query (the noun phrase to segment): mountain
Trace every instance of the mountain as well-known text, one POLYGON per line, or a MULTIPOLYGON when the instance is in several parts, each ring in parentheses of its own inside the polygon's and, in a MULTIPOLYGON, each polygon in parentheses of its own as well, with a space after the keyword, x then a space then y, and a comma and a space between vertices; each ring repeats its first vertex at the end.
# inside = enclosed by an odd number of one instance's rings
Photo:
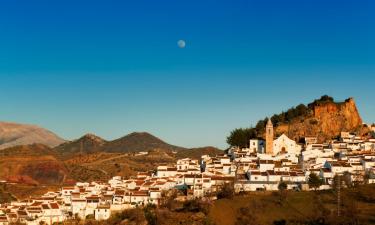
POLYGON ((0 151, 0 180, 6 180, 10 182, 38 185, 58 185, 70 183, 77 181, 102 181, 117 175, 128 177, 134 175, 138 172, 143 172, 155 169, 159 164, 170 164, 175 162, 179 158, 183 158, 190 157, 199 159, 201 155, 209 154, 210 155, 222 154, 223 152, 213 147, 207 147, 191 149, 171 145, 148 133, 143 132, 141 133, 132 133, 121 138, 111 141, 107 141, 99 137, 92 134, 87 134, 76 140, 66 142, 54 148, 42 144, 20 145, 4 149, 0 151), (136 153, 147 150, 148 154, 138 154, 136 153))
POLYGON ((0 149, 3 149, 15 146, 22 145, 26 145, 39 143, 50 147, 54 147, 61 144, 65 142, 62 138, 59 137, 55 134, 50 131, 40 127, 33 125, 20 124, 7 122, 0 122, 0 149))
POLYGON ((60 161, 57 156, 57 152, 45 145, 39 144, 33 144, 31 145, 27 145, 17 146, 1 150, 0 153, 0 179, 18 183, 37 184, 61 184, 68 174, 68 172, 63 162, 60 161))
POLYGON ((146 151, 157 150, 172 151, 176 151, 185 150, 185 148, 180 147, 171 145, 152 135, 146 132, 135 132, 121 138, 108 142, 102 147, 102 151, 111 152, 135 152, 146 151))
POLYGON ((55 150, 62 154, 63 156, 66 155, 74 154, 79 153, 90 153, 95 152, 100 150, 103 145, 107 143, 107 141, 93 134, 87 134, 77 140, 66 142, 56 147, 55 150))

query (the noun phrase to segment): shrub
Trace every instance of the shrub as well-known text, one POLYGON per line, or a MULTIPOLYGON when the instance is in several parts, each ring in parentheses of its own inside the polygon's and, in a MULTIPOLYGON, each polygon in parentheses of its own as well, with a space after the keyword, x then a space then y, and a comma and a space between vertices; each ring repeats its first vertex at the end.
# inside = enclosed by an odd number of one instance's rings
POLYGON ((185 202, 184 201, 183 208, 185 211, 197 213, 200 212, 204 213, 206 216, 209 212, 209 209, 210 205, 206 202, 203 201, 199 199, 195 199, 193 200, 189 200, 185 202))
POLYGON ((219 192, 217 194, 218 199, 224 199, 222 198, 232 199, 234 196, 234 190, 233 183, 225 183, 221 188, 219 192))
POLYGON ((315 190, 319 188, 323 183, 321 179, 320 180, 319 176, 314 173, 310 173, 308 180, 309 187, 314 189, 315 190))

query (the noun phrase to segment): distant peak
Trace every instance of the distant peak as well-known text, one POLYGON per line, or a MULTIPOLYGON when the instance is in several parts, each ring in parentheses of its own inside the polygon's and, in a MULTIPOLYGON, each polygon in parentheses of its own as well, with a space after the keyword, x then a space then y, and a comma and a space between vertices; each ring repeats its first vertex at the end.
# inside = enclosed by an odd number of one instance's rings
POLYGON ((86 134, 79 139, 86 139, 97 140, 104 141, 104 139, 92 133, 88 133, 86 134))
POLYGON ((145 132, 133 132, 128 135, 145 135, 154 136, 150 134, 151 133, 145 132))
POLYGON ((85 134, 83 137, 92 138, 99 137, 95 135, 96 134, 90 133, 85 134))

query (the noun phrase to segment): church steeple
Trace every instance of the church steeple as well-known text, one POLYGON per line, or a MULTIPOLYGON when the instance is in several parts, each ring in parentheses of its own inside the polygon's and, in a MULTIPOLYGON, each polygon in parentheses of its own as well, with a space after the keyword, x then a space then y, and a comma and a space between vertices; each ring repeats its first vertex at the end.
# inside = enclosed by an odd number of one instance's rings
POLYGON ((269 118, 266 127, 266 154, 268 154, 272 155, 273 153, 273 146, 274 134, 272 121, 269 118))

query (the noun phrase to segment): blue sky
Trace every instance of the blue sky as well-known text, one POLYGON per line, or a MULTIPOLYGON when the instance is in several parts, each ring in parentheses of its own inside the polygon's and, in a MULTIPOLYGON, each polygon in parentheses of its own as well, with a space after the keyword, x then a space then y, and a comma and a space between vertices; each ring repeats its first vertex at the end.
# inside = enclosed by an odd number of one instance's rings
POLYGON ((254 125, 257 120, 281 111, 300 103, 307 103, 327 93, 340 101, 350 96, 354 97, 365 122, 375 122, 374 78, 375 66, 375 3, 368 1, 299 0, 273 1, 269 0, 199 1, 162 0, 158 1, 13 1, 0 2, 0 120, 37 124, 53 131, 67 139, 74 139, 89 131, 108 139, 114 139, 133 131, 148 131, 170 143, 190 147, 209 145, 226 148, 225 138, 233 128, 254 125), (186 49, 178 48, 177 42, 180 38, 186 40, 186 49))

